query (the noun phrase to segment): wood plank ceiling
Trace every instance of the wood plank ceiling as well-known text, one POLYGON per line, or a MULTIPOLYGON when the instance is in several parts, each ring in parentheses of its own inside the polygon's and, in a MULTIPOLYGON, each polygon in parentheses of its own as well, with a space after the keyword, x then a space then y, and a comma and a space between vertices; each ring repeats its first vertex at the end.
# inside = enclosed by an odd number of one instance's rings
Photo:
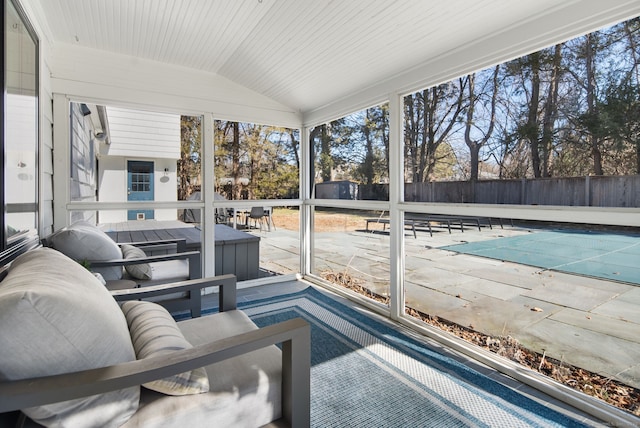
MULTIPOLYGON (((314 110, 424 64, 475 44, 480 48, 484 39, 556 13, 561 8, 564 15, 587 4, 605 11, 609 2, 588 0, 445 0, 242 0, 24 0, 38 3, 46 18, 53 43, 66 43, 179 65, 218 74, 301 112, 314 110)), ((626 0, 617 3, 633 3, 626 0)), ((531 36, 523 32, 523 38, 531 36)))

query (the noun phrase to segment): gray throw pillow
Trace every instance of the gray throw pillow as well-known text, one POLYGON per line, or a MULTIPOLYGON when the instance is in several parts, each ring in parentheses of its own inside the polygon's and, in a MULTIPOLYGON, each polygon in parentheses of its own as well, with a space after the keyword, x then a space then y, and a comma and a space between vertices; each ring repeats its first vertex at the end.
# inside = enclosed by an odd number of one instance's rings
MULTIPOLYGON (((11 265, 7 275, 0 285, 0 380, 17 380, 72 372, 114 365, 136 360, 126 321, 117 303, 95 276, 75 261, 50 248, 38 248, 18 257, 11 265)), ((58 403, 23 409, 24 413, 40 424, 49 427, 72 427, 85 426, 118 427, 130 418, 138 408, 140 387, 126 389, 58 403)))
MULTIPOLYGON (((180 350, 192 348, 191 344, 186 340, 172 316, 161 306, 155 303, 146 301, 127 301, 122 304, 122 310, 128 323, 132 342, 138 359, 142 359, 171 353, 180 350)), ((200 368, 143 384, 146 388, 169 395, 186 395, 203 393, 209 391, 209 382, 205 368, 200 368)))
MULTIPOLYGON (((137 279, 152 279, 152 269, 149 263, 142 263, 141 264, 131 265, 126 265, 125 268, 128 274, 137 279)), ((122 251, 122 255, 124 259, 132 259, 143 258, 147 257, 146 253, 139 248, 132 245, 126 244, 121 244, 120 247, 122 251)))
MULTIPOLYGON (((120 248, 108 235, 96 226, 84 221, 80 221, 60 230, 52 235, 49 239, 50 245, 57 250, 74 260, 81 262, 85 260, 94 261, 105 261, 117 259, 122 259, 122 254, 120 248)), ((92 268, 92 270, 101 274, 105 280, 118 280, 122 278, 123 270, 121 266, 110 267, 92 268)))

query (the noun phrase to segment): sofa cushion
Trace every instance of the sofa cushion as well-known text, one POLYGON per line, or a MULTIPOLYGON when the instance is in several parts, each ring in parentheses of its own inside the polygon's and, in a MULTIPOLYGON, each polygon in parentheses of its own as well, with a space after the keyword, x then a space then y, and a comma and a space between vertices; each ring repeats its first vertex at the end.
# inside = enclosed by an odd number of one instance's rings
MULTIPOLYGON (((52 375, 108 366, 135 360, 135 355, 124 316, 118 305, 98 279, 79 264, 55 250, 48 248, 38 248, 18 257, 11 265, 7 275, 0 284, 0 380, 14 380, 52 375)), ((104 394, 42 406, 23 409, 24 413, 40 424, 53 427, 97 426, 116 427, 128 420, 138 407, 140 387, 134 387, 104 394)))
MULTIPOLYGON (((130 276, 137 279, 152 279, 152 270, 150 264, 146 263, 131 265, 126 265, 125 269, 130 276)), ((122 257, 125 259, 131 259, 142 258, 147 257, 146 253, 141 249, 132 245, 126 244, 121 244, 120 246, 122 253, 122 257)))
MULTIPOLYGON (((142 359, 167 354, 180 350, 192 348, 192 346, 184 337, 173 318, 166 309, 155 303, 144 301, 128 301, 123 303, 121 307, 129 326, 129 330, 136 355, 138 359, 142 359)), ((184 395, 197 394, 209 391, 209 383, 205 368, 199 368, 194 370, 171 376, 151 382, 143 384, 146 388, 169 395, 184 395)))
MULTIPOLYGON (((206 367, 210 385, 209 393, 187 396, 169 396, 142 388, 140 409, 122 428, 144 427, 149 428, 164 428, 183 427, 187 419, 190 426, 211 426, 214 420, 216 426, 225 427, 229 426, 238 427, 262 426, 281 417, 282 405, 282 355, 278 346, 272 345, 265 348, 222 361, 206 367)), ((185 320, 177 323, 185 338, 194 346, 205 344, 257 329, 255 325, 243 311, 236 310, 185 320)))
MULTIPOLYGON (((61 252, 74 260, 81 262, 85 260, 104 261, 118 259, 122 259, 122 252, 116 243, 104 232, 94 225, 84 221, 79 221, 53 234, 49 239, 50 246, 61 252)), ((92 270, 101 274, 105 280, 117 280, 122 278, 123 270, 121 266, 109 267, 92 268, 92 270)))

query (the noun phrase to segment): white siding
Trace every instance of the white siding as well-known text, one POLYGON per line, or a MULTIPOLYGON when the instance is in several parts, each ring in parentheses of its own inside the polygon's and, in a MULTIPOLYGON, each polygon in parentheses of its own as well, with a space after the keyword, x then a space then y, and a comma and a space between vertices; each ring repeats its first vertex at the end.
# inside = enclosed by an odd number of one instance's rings
MULTIPOLYGON (((95 195, 96 179, 95 175, 96 165, 90 121, 81 113, 81 105, 77 103, 71 103, 70 110, 72 119, 71 124, 70 152, 71 156, 70 181, 70 196, 72 201, 95 201, 95 195)), ((84 215, 79 215, 72 220, 87 219, 84 215)))
POLYGON ((48 50, 41 45, 40 100, 40 147, 39 151, 40 169, 40 207, 39 211, 40 217, 39 221, 40 233, 41 236, 46 236, 53 232, 53 137, 52 133, 53 123, 52 99, 50 73, 47 60, 47 54, 48 50))
POLYGON ((180 115, 124 109, 112 107, 107 107, 110 137, 110 145, 103 144, 104 153, 110 156, 123 156, 147 158, 180 159, 180 115))

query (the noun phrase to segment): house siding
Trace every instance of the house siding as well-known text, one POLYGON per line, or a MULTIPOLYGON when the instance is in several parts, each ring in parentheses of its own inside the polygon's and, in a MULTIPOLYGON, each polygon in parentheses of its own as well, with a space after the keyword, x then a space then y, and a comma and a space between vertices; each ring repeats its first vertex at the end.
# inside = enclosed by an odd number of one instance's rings
POLYGON ((111 156, 122 156, 146 158, 160 158, 177 160, 180 156, 180 115, 141 111, 111 107, 107 107, 107 112, 110 134, 109 138, 110 144, 102 144, 104 154, 111 156))

